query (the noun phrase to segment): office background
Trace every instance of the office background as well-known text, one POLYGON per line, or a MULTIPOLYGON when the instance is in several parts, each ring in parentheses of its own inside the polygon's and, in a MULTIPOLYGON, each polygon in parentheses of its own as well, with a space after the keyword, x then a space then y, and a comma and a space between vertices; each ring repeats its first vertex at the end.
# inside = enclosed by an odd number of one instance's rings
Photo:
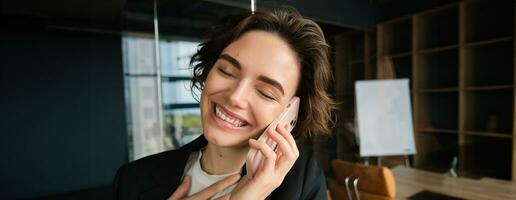
MULTIPOLYGON (((5 0, 0 3, 0 95, 0 151, 4 155, 0 162, 1 170, 0 199, 44 198, 55 199, 110 199, 110 187, 116 168, 134 158, 134 132, 130 115, 134 111, 128 99, 131 93, 128 87, 132 74, 128 69, 123 46, 124 39, 131 38, 136 33, 145 36, 136 38, 153 38, 155 32, 153 25, 154 6, 152 1, 135 0, 95 1, 23 1, 5 0)), ((333 60, 336 77, 348 79, 373 79, 375 66, 366 53, 353 54, 381 46, 366 42, 376 41, 379 28, 389 27, 387 21, 412 17, 417 13, 453 4, 458 12, 461 1, 360 0, 290 1, 264 1, 257 1, 258 8, 285 5, 294 6, 304 15, 320 23, 335 53, 333 60), (344 55, 356 55, 361 58, 346 59, 344 55), (347 45, 350 39, 354 45, 347 45)), ((249 10, 249 2, 242 0, 206 0, 182 1, 157 1, 160 37, 166 41, 178 41, 199 42, 212 26, 228 14, 249 10)), ((336 126, 333 136, 305 142, 305 146, 314 150, 326 172, 331 176, 329 160, 337 158, 355 161, 363 161, 356 154, 356 145, 352 134, 346 132, 346 126, 342 123, 336 126)), ((502 72, 512 74, 504 85, 511 92, 500 94, 509 115, 500 114, 495 117, 498 124, 509 127, 504 133, 513 134, 514 68, 514 1, 501 1, 493 5, 510 5, 506 15, 512 18, 500 21, 507 25, 512 62, 512 70, 502 72)), ((496 135, 483 147, 491 147, 502 143, 502 147, 494 150, 502 161, 492 161, 503 170, 498 173, 484 172, 497 178, 514 180, 513 137, 496 135), (499 142, 494 138, 504 138, 499 142)), ((439 154, 433 161, 431 152, 426 151, 431 163, 438 163, 438 166, 428 166, 428 170, 440 171, 445 170, 452 155, 459 154, 460 139, 448 139, 456 135, 430 139, 448 144, 444 150, 458 151, 442 160, 439 154)), ((336 81, 331 89, 337 99, 343 101, 342 110, 353 110, 352 91, 336 81)), ((372 50, 369 57, 390 55, 401 59, 396 66, 409 62, 412 58, 396 54, 409 52, 401 50, 381 54, 372 50)), ((450 97, 445 90, 443 108, 459 109, 453 101, 459 101, 459 97, 450 97)), ((434 127, 441 133, 467 131, 460 128, 458 120, 449 127, 434 127)), ((172 109, 195 108, 194 102, 172 102, 166 107, 172 109)), ((336 113, 345 122, 353 119, 352 113, 336 113)), ((173 81, 182 80, 186 77, 171 75, 162 78, 173 81)), ((403 76, 412 77, 412 71, 397 70, 403 76)), ((469 160, 464 165, 482 164, 482 160, 469 160)), ((413 158, 413 164, 423 164, 427 159, 413 158)), ((442 95, 439 91, 429 91, 435 96, 442 95)), ((171 142, 170 147, 178 146, 177 142, 171 142)), ((391 163, 400 162, 393 158, 391 163)), ((457 111, 455 118, 462 114, 457 111)))

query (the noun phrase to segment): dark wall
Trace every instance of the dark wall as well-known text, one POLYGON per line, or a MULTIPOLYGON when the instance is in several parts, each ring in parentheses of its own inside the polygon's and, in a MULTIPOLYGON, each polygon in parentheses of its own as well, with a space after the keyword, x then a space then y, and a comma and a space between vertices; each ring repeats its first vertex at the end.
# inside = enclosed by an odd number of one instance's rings
POLYGON ((127 161, 127 138, 126 133, 121 36, 112 35, 56 31, 28 31, 0 32, 0 151, 2 155, 0 162, 0 199, 39 197, 52 194, 110 185, 117 168, 127 161))
POLYGON ((379 3, 375 4, 374 8, 375 18, 376 23, 378 23, 391 19, 403 16, 412 14, 430 9, 449 4, 459 1, 457 0, 435 0, 425 1, 403 0, 393 0, 391 1, 385 1, 385 3, 379 3))
MULTIPOLYGON (((316 21, 341 26, 348 28, 353 28, 369 30, 374 30, 377 23, 394 18, 414 13, 459 1, 457 0, 434 0, 426 1, 422 0, 418 1, 410 0, 262 0, 257 2, 258 8, 265 7, 272 7, 286 5, 295 6, 304 16, 315 19, 316 21)), ((213 0, 212 2, 233 6, 248 10, 250 6, 250 1, 246 0, 235 0, 231 1, 223 0, 213 0)))

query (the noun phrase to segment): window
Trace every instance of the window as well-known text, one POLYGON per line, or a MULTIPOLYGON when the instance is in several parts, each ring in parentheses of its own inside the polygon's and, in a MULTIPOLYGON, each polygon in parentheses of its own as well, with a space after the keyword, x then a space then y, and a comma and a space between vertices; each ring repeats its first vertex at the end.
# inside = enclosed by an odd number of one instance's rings
POLYGON ((163 40, 159 41, 160 49, 160 61, 161 65, 160 84, 158 86, 158 77, 155 57, 154 38, 140 35, 125 35, 122 41, 124 62, 125 86, 128 126, 129 159, 134 160, 142 157, 182 146, 199 136, 202 132, 199 104, 192 96, 190 90, 190 80, 192 76, 192 71, 189 67, 190 58, 195 53, 199 43, 187 41, 173 40, 163 40), (158 100, 160 87, 161 85, 161 106, 158 100), (163 114, 163 123, 159 123, 159 114, 163 114))

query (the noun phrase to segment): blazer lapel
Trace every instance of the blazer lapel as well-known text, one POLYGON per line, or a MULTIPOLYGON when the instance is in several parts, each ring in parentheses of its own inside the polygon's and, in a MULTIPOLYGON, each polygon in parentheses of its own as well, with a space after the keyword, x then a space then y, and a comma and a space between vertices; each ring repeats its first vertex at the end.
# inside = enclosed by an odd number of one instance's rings
POLYGON ((207 141, 203 134, 190 143, 184 146, 179 149, 170 151, 164 156, 166 158, 160 159, 159 163, 156 163, 153 170, 151 172, 152 176, 157 184, 154 188, 148 191, 141 194, 139 198, 143 200, 158 199, 162 200, 167 198, 172 195, 176 188, 180 185, 186 163, 191 153, 198 150, 207 145, 207 141))

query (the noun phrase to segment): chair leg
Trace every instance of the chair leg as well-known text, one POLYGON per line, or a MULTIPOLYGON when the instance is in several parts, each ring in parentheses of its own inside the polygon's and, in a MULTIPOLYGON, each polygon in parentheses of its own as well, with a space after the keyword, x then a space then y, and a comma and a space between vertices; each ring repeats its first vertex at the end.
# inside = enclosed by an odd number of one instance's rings
POLYGON ((358 185, 359 177, 357 177, 353 182, 354 189, 355 195, 357 200, 361 200, 360 199, 358 188, 358 185))
POLYGON ((345 178, 345 185, 347 196, 348 196, 348 200, 352 200, 351 192, 349 188, 349 181, 351 177, 352 176, 349 176, 345 178))

